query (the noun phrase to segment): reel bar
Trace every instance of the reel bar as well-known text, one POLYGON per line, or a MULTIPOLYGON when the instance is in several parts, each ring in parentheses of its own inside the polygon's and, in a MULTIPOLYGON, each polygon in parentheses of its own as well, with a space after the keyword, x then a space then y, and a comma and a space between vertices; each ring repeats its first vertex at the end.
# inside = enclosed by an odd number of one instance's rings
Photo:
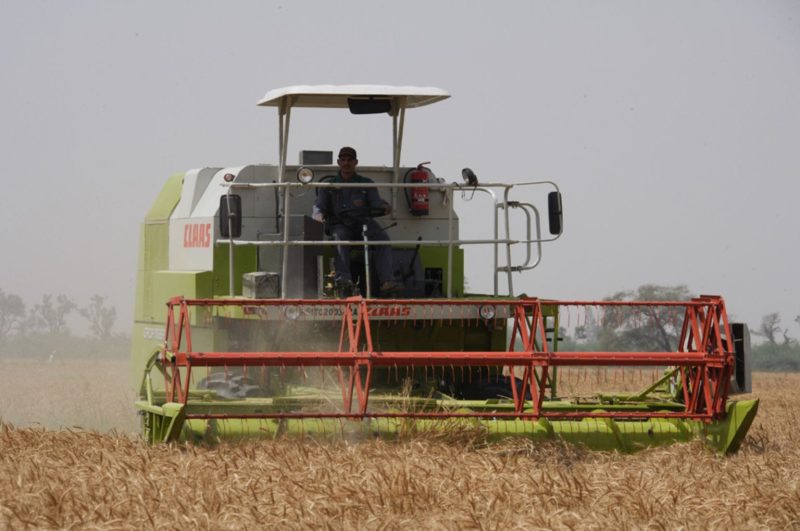
POLYGON ((180 365, 190 365, 198 367, 223 366, 310 367, 352 366, 354 362, 370 363, 374 366, 384 367, 465 366, 520 366, 532 364, 536 366, 668 366, 680 365, 722 367, 728 363, 723 356, 707 355, 703 353, 649 352, 557 352, 541 353, 484 351, 430 352, 358 352, 354 353, 332 351, 328 352, 180 352, 175 354, 173 359, 180 365))
POLYGON ((706 420, 711 420, 710 414, 699 414, 687 415, 682 412, 654 411, 647 413, 632 411, 603 411, 599 409, 589 413, 585 412, 567 411, 544 411, 537 415, 530 413, 503 412, 499 411, 489 412, 422 411, 404 412, 370 412, 363 414, 309 412, 236 413, 188 413, 184 415, 187 420, 256 419, 319 419, 323 418, 357 420, 376 418, 420 418, 433 419, 456 418, 503 419, 524 419, 535 420, 539 418, 546 418, 552 420, 581 420, 588 417, 646 421, 651 418, 706 420))
POLYGON ((704 295, 688 301, 612 301, 552 300, 529 297, 474 299, 449 299, 445 298, 425 299, 392 299, 388 298, 374 299, 367 299, 357 296, 340 299, 262 299, 238 298, 187 299, 181 296, 172 297, 168 302, 168 306, 180 305, 193 306, 286 306, 295 305, 318 306, 342 306, 364 302, 371 306, 406 304, 420 306, 477 306, 486 304, 515 306, 529 302, 537 301, 544 305, 551 306, 571 306, 604 307, 624 306, 629 307, 690 307, 701 308, 713 301, 722 301, 721 296, 709 295, 704 295))

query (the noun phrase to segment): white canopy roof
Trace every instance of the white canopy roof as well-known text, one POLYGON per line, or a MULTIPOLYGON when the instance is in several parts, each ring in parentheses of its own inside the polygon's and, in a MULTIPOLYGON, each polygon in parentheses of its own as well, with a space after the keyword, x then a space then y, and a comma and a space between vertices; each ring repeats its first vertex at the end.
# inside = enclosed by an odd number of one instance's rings
POLYGON ((450 96, 445 90, 434 87, 395 86, 381 85, 297 85, 271 90, 258 102, 258 106, 267 106, 280 107, 287 97, 291 97, 291 107, 344 108, 348 108, 348 98, 353 97, 381 96, 398 97, 405 97, 405 108, 411 108, 420 107, 446 99, 450 96))

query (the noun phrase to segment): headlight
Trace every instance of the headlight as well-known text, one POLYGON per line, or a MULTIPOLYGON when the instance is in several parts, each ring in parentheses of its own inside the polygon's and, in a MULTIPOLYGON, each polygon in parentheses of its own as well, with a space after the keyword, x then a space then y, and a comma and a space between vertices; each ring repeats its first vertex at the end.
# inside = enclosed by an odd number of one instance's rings
POLYGON ((314 173, 312 169, 305 167, 299 167, 296 173, 297 180, 302 184, 308 184, 312 182, 314 178, 314 173))
POLYGON ((300 310, 297 306, 291 305, 286 307, 284 312, 287 319, 292 320, 296 320, 300 315, 300 310))
POLYGON ((496 311, 495 306, 491 305, 482 305, 479 309, 479 314, 482 319, 487 320, 493 319, 496 315, 496 311))
POLYGON ((226 173, 223 177, 224 181, 227 182, 232 182, 235 178, 235 176, 234 175, 230 173, 226 173))

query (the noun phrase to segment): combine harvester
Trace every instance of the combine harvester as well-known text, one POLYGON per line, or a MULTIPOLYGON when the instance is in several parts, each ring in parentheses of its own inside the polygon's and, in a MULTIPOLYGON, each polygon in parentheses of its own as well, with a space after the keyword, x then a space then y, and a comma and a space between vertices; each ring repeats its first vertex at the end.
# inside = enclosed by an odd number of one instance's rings
MULTIPOLYGON (((142 225, 137 284, 132 365, 144 437, 151 442, 214 440, 250 436, 386 436, 441 430, 477 430, 490 439, 516 435, 539 440, 559 438, 594 448, 628 450, 700 438, 722 453, 737 450, 757 412, 758 400, 728 400, 732 392, 750 392, 747 327, 729 323, 723 299, 715 295, 671 302, 557 301, 515 294, 515 278, 539 264, 543 243, 557 239, 562 231, 561 195, 554 182, 482 183, 469 168, 462 171, 463 183, 447 182, 423 165, 400 166, 405 112, 449 98, 445 91, 434 88, 359 85, 351 86, 295 86, 268 92, 258 105, 278 108, 279 162, 230 168, 203 168, 170 177, 142 225), (358 168, 358 173, 374 180, 372 184, 330 183, 324 176, 337 174, 332 151, 301 151, 299 165, 287 164, 288 133, 292 108, 349 109, 352 114, 388 114, 393 122, 393 164, 358 168), (311 214, 316 195, 323 188, 376 188, 394 209, 380 221, 392 241, 332 241, 311 214), (605 319, 622 316, 642 327, 670 325, 676 338, 674 348, 660 351, 586 352, 559 350, 558 330, 570 319, 605 319), (575 369, 601 376, 600 367, 630 375, 643 370, 658 376, 640 393, 586 393, 572 398, 560 395, 561 379, 575 369), (478 245, 487 271, 493 271, 494 289, 491 295, 465 294, 464 249, 478 245), (462 239, 454 203, 473 199, 487 207, 479 214, 490 234, 482 239, 462 239), (401 288, 381 293, 371 255, 378 245, 391 245, 394 271, 401 288), (349 245, 355 292, 335 282, 334 257, 337 245, 349 245)), ((384 213, 366 209, 351 214, 357 220, 384 213)))

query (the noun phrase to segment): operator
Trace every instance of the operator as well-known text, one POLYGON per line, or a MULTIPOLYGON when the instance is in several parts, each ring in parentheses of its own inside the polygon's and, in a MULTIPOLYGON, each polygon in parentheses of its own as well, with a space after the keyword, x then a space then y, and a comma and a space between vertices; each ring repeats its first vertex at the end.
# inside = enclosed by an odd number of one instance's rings
MULTIPOLYGON (((366 236, 369 241, 390 241, 386 231, 371 217, 376 211, 382 215, 391 213, 391 205, 381 198, 376 188, 348 188, 320 188, 313 208, 312 219, 322 223, 327 221, 329 231, 333 239, 339 241, 362 240, 362 225, 367 224, 366 236)), ((372 183, 372 180, 356 173, 356 167, 358 163, 356 151, 353 147, 341 147, 337 161, 340 171, 334 176, 327 176, 321 180, 334 183, 372 183)), ((392 255, 390 245, 374 246, 375 263, 381 294, 399 289, 403 286, 395 281, 392 271, 392 255)), ((347 292, 353 293, 353 284, 350 269, 349 246, 339 245, 335 256, 336 282, 347 292)))

